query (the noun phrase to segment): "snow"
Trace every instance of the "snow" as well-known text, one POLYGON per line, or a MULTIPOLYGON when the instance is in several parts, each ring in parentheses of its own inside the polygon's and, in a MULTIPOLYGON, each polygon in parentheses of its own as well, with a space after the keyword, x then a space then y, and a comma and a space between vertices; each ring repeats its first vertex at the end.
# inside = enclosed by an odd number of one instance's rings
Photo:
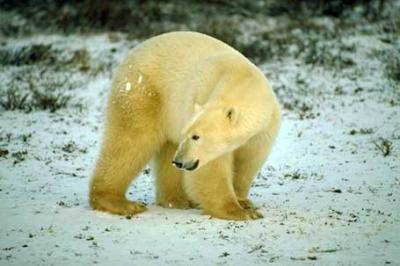
MULTIPOLYGON (((387 103, 393 96, 383 75, 380 61, 367 59, 367 52, 377 47, 370 38, 352 37, 347 41, 354 41, 359 47, 353 56, 358 65, 335 74, 319 68, 310 68, 296 60, 269 63, 261 66, 280 95, 287 93, 284 88, 308 89, 302 100, 314 103, 312 111, 316 117, 301 119, 296 111, 285 110, 280 134, 271 156, 255 179, 250 196, 265 217, 259 220, 238 222, 220 220, 203 215, 198 209, 184 210, 167 209, 155 206, 151 173, 147 167, 130 188, 129 198, 146 202, 149 211, 133 217, 120 217, 91 210, 88 205, 88 182, 99 148, 110 75, 102 74, 93 76, 82 86, 69 93, 82 101, 87 108, 81 111, 71 107, 51 113, 47 111, 22 112, 0 110, 0 148, 9 150, 9 154, 0 158, 0 265, 127 265, 263 265, 268 263, 306 265, 313 263, 325 265, 365 265, 400 264, 400 160, 400 107, 387 103), (381 137, 390 139, 394 147, 387 157, 373 145, 381 137), (27 155, 19 162, 12 153, 27 150, 27 155), (369 134, 349 133, 353 128, 357 132, 366 128, 373 129, 369 134), (340 85, 344 92, 337 96, 333 89, 340 85), (362 77, 354 81, 352 71, 358 71, 362 77), (356 87, 364 88, 361 93, 353 92, 356 87), (299 79, 305 80, 305 85, 300 85, 299 79)), ((88 48, 93 60, 101 60, 104 52, 112 47, 119 49, 112 61, 119 63, 128 50, 127 41, 110 42, 105 35, 81 36, 58 36, 51 35, 14 40, 21 45, 36 43, 50 43, 63 47, 88 48)), ((131 84, 126 82, 126 90, 131 89, 131 84)), ((4 67, 4 73, 13 70, 4 67)))

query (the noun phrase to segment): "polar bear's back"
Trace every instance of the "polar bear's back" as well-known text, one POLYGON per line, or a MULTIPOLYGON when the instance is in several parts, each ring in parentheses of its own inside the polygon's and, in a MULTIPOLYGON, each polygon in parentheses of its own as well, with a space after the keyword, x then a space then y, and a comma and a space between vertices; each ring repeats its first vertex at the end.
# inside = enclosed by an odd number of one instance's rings
POLYGON ((181 63, 183 61, 193 63, 193 62, 213 53, 223 51, 233 51, 234 49, 221 41, 205 34, 194 32, 180 31, 182 32, 172 32, 159 35, 145 41, 133 49, 133 53, 137 55, 142 54, 147 57, 148 56, 152 57, 156 60, 163 60, 164 64, 169 63, 164 61, 165 60, 170 61, 177 61, 181 63), (146 53, 150 51, 150 55, 146 53))
POLYGON ((190 71, 191 66, 195 65, 198 61, 219 52, 230 51, 235 51, 234 49, 221 41, 204 34, 193 32, 170 32, 149 39, 140 44, 133 49, 123 64, 132 64, 138 69, 146 75, 152 77, 157 77, 157 80, 151 80, 156 87, 165 86, 167 83, 171 88, 177 86, 176 82, 180 82, 180 75, 184 75, 186 71, 190 71))

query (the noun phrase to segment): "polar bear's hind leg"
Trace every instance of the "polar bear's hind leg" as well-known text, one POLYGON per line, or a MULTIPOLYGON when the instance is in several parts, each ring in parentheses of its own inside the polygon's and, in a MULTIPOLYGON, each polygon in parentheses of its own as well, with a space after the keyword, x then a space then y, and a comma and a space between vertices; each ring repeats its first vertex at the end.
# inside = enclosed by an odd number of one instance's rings
POLYGON ((160 101, 157 95, 149 97, 138 92, 132 91, 130 95, 114 95, 119 92, 118 88, 114 87, 112 93, 111 98, 116 100, 110 102, 108 114, 108 121, 100 155, 91 180, 89 191, 89 202, 92 208, 99 210, 121 215, 131 215, 142 212, 146 210, 144 203, 129 201, 125 196, 127 190, 131 182, 139 173, 142 169, 161 147, 163 143, 160 121, 160 101), (132 103, 130 97, 135 97, 132 103))

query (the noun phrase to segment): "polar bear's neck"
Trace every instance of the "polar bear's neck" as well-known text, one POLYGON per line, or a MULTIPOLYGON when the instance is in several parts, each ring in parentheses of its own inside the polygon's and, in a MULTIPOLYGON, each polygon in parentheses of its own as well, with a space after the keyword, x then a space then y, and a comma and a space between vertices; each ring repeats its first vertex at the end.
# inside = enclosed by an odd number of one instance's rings
POLYGON ((246 65, 233 66, 223 72, 215 88, 211 94, 206 105, 211 107, 215 105, 230 107, 231 106, 238 108, 240 112, 239 127, 241 128, 238 132, 249 137, 265 129, 273 118, 275 114, 276 106, 277 102, 268 81, 260 70, 249 63, 246 65))

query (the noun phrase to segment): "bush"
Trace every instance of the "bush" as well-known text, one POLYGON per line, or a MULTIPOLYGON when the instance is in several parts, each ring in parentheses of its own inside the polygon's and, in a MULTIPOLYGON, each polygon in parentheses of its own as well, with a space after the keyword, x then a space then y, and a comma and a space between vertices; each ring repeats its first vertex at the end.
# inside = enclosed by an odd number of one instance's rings
POLYGON ((50 45, 36 44, 38 45, 27 46, 12 50, 9 49, 5 50, 0 50, 0 60, 1 64, 6 65, 18 65, 16 66, 34 64, 40 63, 53 64, 56 60, 55 56, 52 50, 50 45))
MULTIPOLYGON (((70 90, 77 85, 66 77, 64 78, 58 78, 52 73, 48 75, 41 73, 35 75, 30 72, 24 73, 15 77, 6 85, 6 89, 0 91, 0 106, 5 110, 21 110, 25 112, 30 112, 36 110, 49 110, 50 112, 54 112, 67 106, 73 98, 65 93, 66 90, 70 90)), ((81 105, 75 104, 76 108, 81 105)))

